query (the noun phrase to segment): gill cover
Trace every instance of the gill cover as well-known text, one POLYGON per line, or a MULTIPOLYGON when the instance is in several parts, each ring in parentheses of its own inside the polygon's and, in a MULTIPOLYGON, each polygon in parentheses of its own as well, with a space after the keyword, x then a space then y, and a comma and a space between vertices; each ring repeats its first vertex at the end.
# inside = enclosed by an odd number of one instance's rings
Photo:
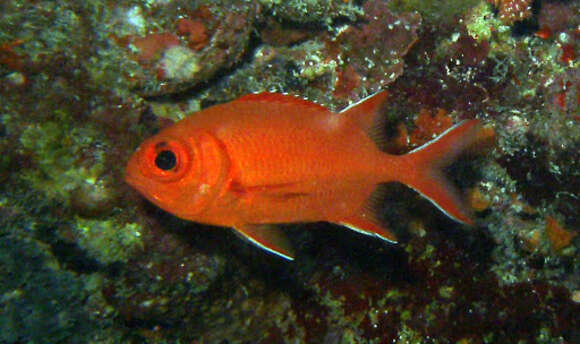
POLYGON ((185 140, 161 133, 145 142, 130 160, 126 178, 129 183, 141 191, 147 198, 160 207, 185 219, 194 219, 196 215, 202 212, 219 194, 227 177, 230 165, 226 152, 221 142, 212 135, 202 131, 191 132, 185 140))

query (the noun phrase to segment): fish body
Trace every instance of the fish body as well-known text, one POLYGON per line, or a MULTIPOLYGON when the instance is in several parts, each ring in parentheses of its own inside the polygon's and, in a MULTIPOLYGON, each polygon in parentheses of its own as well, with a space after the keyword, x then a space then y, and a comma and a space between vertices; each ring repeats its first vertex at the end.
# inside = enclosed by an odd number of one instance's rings
POLYGON ((387 91, 382 91, 336 114, 320 105, 291 96, 273 93, 247 95, 228 103, 214 106, 198 112, 163 130, 143 143, 129 160, 126 172, 126 181, 159 207, 183 219, 219 226, 230 227, 258 246, 287 259, 293 259, 292 249, 287 239, 274 225, 284 223, 325 221, 340 224, 354 230, 390 241, 396 241, 396 237, 378 221, 373 194, 379 184, 396 181, 406 184, 421 193, 452 218, 470 224, 471 219, 452 186, 442 177, 441 169, 450 163, 467 147, 473 144, 479 125, 477 120, 462 122, 432 142, 408 154, 399 156, 384 153, 379 148, 383 133, 379 130, 387 91))

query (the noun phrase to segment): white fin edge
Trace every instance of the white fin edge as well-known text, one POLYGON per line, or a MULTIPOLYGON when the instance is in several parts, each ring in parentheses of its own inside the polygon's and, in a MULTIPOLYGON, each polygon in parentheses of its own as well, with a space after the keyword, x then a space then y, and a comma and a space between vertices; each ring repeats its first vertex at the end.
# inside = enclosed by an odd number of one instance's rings
POLYGON ((427 147, 436 142, 446 135, 446 134, 460 126, 466 122, 466 119, 455 124, 443 132, 433 139, 418 147, 404 154, 410 154, 421 150, 427 147))
POLYGON ((340 111, 339 113, 342 113, 347 111, 353 108, 369 99, 373 97, 379 93, 383 92, 385 90, 380 90, 376 92, 363 98, 356 102, 349 105, 345 108, 340 111))
POLYGON ((397 244, 398 242, 384 237, 380 235, 377 233, 365 231, 359 228, 343 222, 341 222, 337 224, 339 224, 349 229, 361 234, 378 238, 389 243, 393 244, 397 244))
POLYGON ((405 185, 410 188, 416 192, 431 203, 432 204, 440 211, 449 218, 461 224, 468 226, 473 226, 453 216, 446 211, 433 200, 422 193, 418 190, 408 185, 405 185))
POLYGON ((234 230, 235 232, 251 243, 268 252, 273 254, 290 261, 294 261, 294 257, 286 255, 278 251, 277 251, 265 246, 249 236, 246 235, 242 232, 235 229, 234 230))

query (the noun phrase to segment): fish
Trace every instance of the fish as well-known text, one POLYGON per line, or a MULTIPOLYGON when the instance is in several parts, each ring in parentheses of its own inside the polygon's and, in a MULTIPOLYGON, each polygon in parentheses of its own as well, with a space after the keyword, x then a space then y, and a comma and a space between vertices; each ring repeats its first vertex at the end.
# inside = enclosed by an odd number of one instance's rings
POLYGON ((477 142, 482 124, 476 119, 460 122, 430 142, 404 155, 387 154, 383 148, 387 139, 384 128, 388 91, 382 90, 336 113, 321 105, 298 97, 277 93, 261 93, 245 95, 231 102, 212 106, 195 113, 165 128, 142 143, 127 162, 125 181, 158 207, 182 219, 209 225, 232 228, 236 233, 262 249, 291 261, 295 255, 289 239, 276 224, 328 222, 393 243, 397 243, 397 237, 380 219, 380 206, 377 201, 380 184, 392 182, 402 183, 415 190, 451 218, 466 225, 473 225, 471 211, 462 199, 459 192, 444 176, 443 170, 477 142))

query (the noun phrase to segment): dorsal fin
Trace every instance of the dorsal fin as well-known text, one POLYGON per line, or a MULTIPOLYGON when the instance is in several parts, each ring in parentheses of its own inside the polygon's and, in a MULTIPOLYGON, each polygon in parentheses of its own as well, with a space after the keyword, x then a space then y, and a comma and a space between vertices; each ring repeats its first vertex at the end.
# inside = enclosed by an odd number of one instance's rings
POLYGON ((263 93, 249 94, 245 95, 237 99, 236 101, 245 102, 265 102, 283 104, 289 104, 312 108, 317 109, 323 111, 329 111, 326 107, 311 101, 301 98, 297 96, 278 93, 262 92, 263 93))
POLYGON ((383 90, 365 98, 356 103, 350 105, 341 111, 341 115, 346 117, 356 125, 363 129, 381 150, 385 145, 387 140, 385 130, 384 132, 385 116, 383 111, 388 93, 387 91, 383 90))

